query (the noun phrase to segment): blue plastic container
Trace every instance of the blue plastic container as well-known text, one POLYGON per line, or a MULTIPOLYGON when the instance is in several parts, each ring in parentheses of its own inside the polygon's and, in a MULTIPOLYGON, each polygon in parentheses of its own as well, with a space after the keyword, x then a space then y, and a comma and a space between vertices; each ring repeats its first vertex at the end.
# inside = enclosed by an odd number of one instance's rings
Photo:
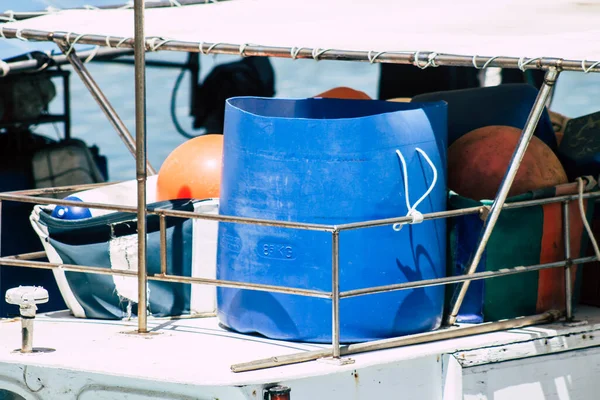
MULTIPOLYGON (((223 167, 220 195, 220 214, 297 222, 338 224, 407 215, 402 165, 395 150, 400 151, 406 161, 411 205, 426 192, 433 180, 433 171, 423 156, 416 151, 417 147, 423 150, 435 165, 438 175, 433 191, 417 208, 422 213, 446 210, 446 103, 402 103, 379 101, 324 99, 293 100, 247 97, 238 97, 227 100, 225 119, 223 167)), ((331 291, 331 233, 230 223, 220 223, 217 274, 219 279, 287 286, 326 291, 331 291)), ((340 291, 446 276, 446 223, 440 219, 404 226, 399 232, 389 226, 340 232, 340 291)), ((303 296, 225 288, 218 288, 218 316, 223 324, 239 332, 260 334, 277 339, 317 342, 331 342, 331 300, 303 296)), ((443 310, 444 286, 439 286, 342 299, 340 308, 341 342, 359 342, 431 330, 439 327, 443 310)))

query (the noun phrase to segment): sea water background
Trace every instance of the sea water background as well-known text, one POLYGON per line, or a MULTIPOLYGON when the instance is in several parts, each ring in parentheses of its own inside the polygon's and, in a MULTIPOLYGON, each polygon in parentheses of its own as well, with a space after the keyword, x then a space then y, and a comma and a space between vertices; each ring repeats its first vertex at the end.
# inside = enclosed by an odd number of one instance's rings
MULTIPOLYGON (((309 97, 336 86, 347 86, 363 91, 376 98, 380 67, 372 64, 337 61, 327 61, 272 59, 276 77, 276 96, 287 98, 309 97)), ((71 81, 72 136, 84 140, 90 145, 96 144, 109 160, 109 176, 111 180, 135 179, 135 162, 92 97, 77 76, 73 73, 71 81)), ((147 142, 148 158, 157 171, 169 153, 187 139, 176 131, 170 112, 171 98, 174 85, 180 70, 176 68, 149 68, 146 73, 147 83, 147 142)), ((570 117, 576 117, 600 110, 600 74, 590 74, 562 72, 555 92, 551 109, 570 117)), ((90 63, 87 67, 131 132, 135 133, 134 69, 132 65, 101 63, 90 63)), ((192 118, 188 115, 190 104, 190 74, 186 73, 178 91, 176 112, 179 123, 188 133, 199 134, 191 128, 192 118)), ((201 81, 216 64, 230 62, 240 58, 233 56, 201 56, 201 81)), ((185 62, 187 54, 163 52, 149 55, 147 59, 155 59, 185 62)), ((62 86, 57 84, 58 95, 51 105, 51 112, 60 112, 62 105, 62 86)), ((49 126, 39 126, 36 131, 56 137, 56 131, 49 126)))

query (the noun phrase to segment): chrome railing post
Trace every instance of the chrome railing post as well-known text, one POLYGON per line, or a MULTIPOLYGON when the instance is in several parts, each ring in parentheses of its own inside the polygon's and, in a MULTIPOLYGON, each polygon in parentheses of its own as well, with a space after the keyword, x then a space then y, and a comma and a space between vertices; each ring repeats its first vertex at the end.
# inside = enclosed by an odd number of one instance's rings
MULTIPOLYGON (((480 261, 488 241, 492 233, 513 182, 532 136, 544 109, 546 102, 551 94, 552 88, 559 74, 558 69, 551 69, 546 72, 543 84, 534 103, 533 107, 529 115, 516 148, 514 152, 507 171, 504 177, 483 228, 477 248, 467 271, 467 275, 474 274, 480 261)), ((448 325, 453 325, 456 321, 461 306, 467 291, 469 287, 470 281, 466 281, 459 286, 458 295, 452 299, 450 309, 450 313, 447 321, 448 325)))
POLYGON ((339 275, 339 231, 336 228, 332 233, 332 308, 332 358, 340 358, 340 298, 339 275))
POLYGON ((566 320, 570 322, 573 318, 572 303, 572 284, 571 275, 572 265, 570 241, 570 225, 569 202, 563 202, 563 218, 564 240, 565 264, 564 270, 565 276, 565 300, 566 320))
POLYGON ((138 247, 138 333, 147 333, 147 284, 146 253, 147 249, 146 220, 147 215, 146 196, 146 180, 147 176, 146 157, 146 107, 145 76, 145 58, 146 44, 144 28, 144 0, 134 0, 134 30, 135 34, 134 41, 135 97, 136 157, 137 203, 138 247))

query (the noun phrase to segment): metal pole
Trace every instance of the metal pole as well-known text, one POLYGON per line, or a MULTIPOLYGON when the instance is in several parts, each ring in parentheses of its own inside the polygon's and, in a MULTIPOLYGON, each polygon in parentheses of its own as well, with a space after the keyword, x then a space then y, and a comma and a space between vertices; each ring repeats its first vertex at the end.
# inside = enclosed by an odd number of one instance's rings
MULTIPOLYGON (((419 344, 442 340, 451 339, 517 328, 544 323, 549 323, 559 318, 562 314, 556 310, 537 315, 474 325, 462 328, 445 328, 435 331, 399 337, 349 345, 341 347, 341 356, 366 352, 419 344)), ((315 360, 329 356, 331 350, 325 349, 278 356, 232 365, 230 369, 234 372, 242 372, 268 368, 315 360)))
POLYGON ((160 275, 167 275, 167 248, 166 243, 167 239, 166 230, 166 218, 163 214, 159 216, 160 242, 160 275))
MULTIPOLYGON (((132 155, 136 157, 136 144, 131 134, 116 112, 83 63, 76 54, 74 49, 66 57, 77 73, 113 126, 132 155)), ((66 56, 69 51, 69 47, 64 40, 56 38, 55 42, 66 56)), ((147 168, 153 174, 157 173, 148 162, 147 168)))
MULTIPOLYGON (((133 50, 129 48, 121 49, 108 49, 102 48, 97 50, 88 50, 77 53, 80 59, 85 59, 89 56, 95 53, 93 60, 96 61, 101 61, 105 59, 113 59, 116 57, 133 54, 133 50)), ((40 62, 36 58, 31 60, 27 60, 11 62, 8 63, 10 69, 8 73, 10 75, 11 74, 30 71, 36 71, 40 70, 40 62)), ((58 55, 48 56, 47 68, 63 65, 69 63, 69 61, 65 55, 58 55)))
MULTIPOLYGON (((241 46, 246 56, 328 60, 402 64, 415 65, 417 55, 419 64, 423 66, 434 61, 437 66, 452 66, 473 67, 473 56, 446 54, 440 54, 432 52, 409 52, 398 53, 393 51, 383 53, 374 58, 373 52, 363 51, 330 49, 320 53, 318 57, 313 56, 315 49, 306 47, 299 50, 295 47, 283 47, 221 43, 193 42, 174 40, 161 45, 157 51, 201 52, 198 45, 202 45, 202 52, 206 55, 209 49, 211 54, 227 54, 239 56, 241 46)), ((478 66, 496 67, 528 70, 533 69, 546 70, 559 69, 563 71, 582 71, 584 67, 587 72, 600 72, 600 66, 593 61, 579 60, 569 60, 547 57, 536 59, 522 59, 518 57, 500 57, 482 56, 477 58, 476 62, 478 66)), ((82 36, 77 43, 107 46, 107 42, 113 47, 132 48, 132 41, 128 38, 92 34, 82 36)), ((44 41, 52 40, 52 35, 60 33, 30 29, 18 29, 6 27, 2 30, 6 38, 15 38, 20 37, 31 40, 44 41)), ((73 32, 74 36, 82 32, 73 32)))
POLYGON ((138 333, 147 333, 147 280, 146 257, 147 244, 146 225, 146 180, 147 176, 146 165, 146 104, 145 81, 145 54, 144 9, 144 0, 134 0, 134 47, 135 73, 136 151, 137 206, 138 236, 138 333))
MULTIPOLYGON (((484 221, 484 227, 476 251, 468 269, 467 275, 471 275, 475 272, 504 204, 517 172, 538 122, 545 107, 546 102, 551 92, 551 89, 559 74, 559 70, 551 69, 546 72, 543 85, 540 90, 527 120, 520 138, 510 163, 491 208, 488 218, 484 221)), ((452 326, 456 321, 457 316, 469 286, 470 282, 466 281, 460 285, 459 293, 453 300, 450 307, 451 311, 447 323, 452 326)))
POLYGON ((340 301, 339 274, 339 231, 335 230, 332 233, 332 358, 340 358, 340 320, 339 305, 340 301))
POLYGON ((63 97, 63 104, 65 116, 64 126, 65 132, 65 139, 71 139, 71 118, 70 95, 70 76, 66 72, 63 76, 63 86, 64 90, 63 97))
POLYGON ((563 202, 563 216, 564 238, 565 264, 565 286, 566 316, 566 320, 570 322, 573 318, 572 301, 572 291, 571 268, 572 264, 570 242, 570 225, 569 206, 569 202, 563 202))

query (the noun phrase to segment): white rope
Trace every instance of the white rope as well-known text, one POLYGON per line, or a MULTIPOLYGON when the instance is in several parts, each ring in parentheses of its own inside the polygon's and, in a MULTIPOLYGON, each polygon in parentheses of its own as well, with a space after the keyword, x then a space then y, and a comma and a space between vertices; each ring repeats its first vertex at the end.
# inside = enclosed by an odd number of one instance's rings
POLYGON ((118 8, 121 9, 128 9, 132 8, 134 4, 133 5, 133 1, 129 1, 129 2, 121 7, 118 8))
MULTIPOLYGON (((416 208, 431 192, 434 188, 437 181, 437 169, 431 160, 423 150, 419 148, 414 149, 419 152, 425 159, 433 171, 433 181, 427 190, 412 206, 410 205, 409 192, 407 165, 405 160, 400 150, 396 150, 396 153, 401 161, 402 167, 406 205, 408 210, 406 216, 412 218, 412 223, 421 223, 424 218, 422 214, 416 208)), ((397 223, 392 226, 395 231, 399 231, 402 229, 403 223, 397 223)))
POLYGON ((0 37, 3 37, 1 38, 6 39, 6 36, 4 35, 3 28, 4 27, 0 26, 0 37))
POLYGON ((71 44, 70 42, 69 44, 71 31, 66 35, 66 40, 70 47, 69 48, 65 54, 65 56, 67 56, 68 57, 73 50, 75 45, 85 34, 81 34, 76 37, 71 44))
POLYGON ((22 29, 17 29, 16 33, 15 34, 16 38, 17 38, 23 41, 27 41, 29 40, 23 37, 22 36, 22 29))
POLYGON ((600 61, 598 61, 592 64, 590 67, 586 68, 585 66, 586 60, 582 60, 582 62, 581 64, 583 72, 587 74, 588 73, 592 71, 593 69, 599 65, 600 65, 600 61))
POLYGON ((328 51, 332 50, 330 49, 325 49, 313 48, 312 52, 312 56, 315 61, 319 61, 319 57, 324 54, 328 51))
POLYGON ((131 38, 125 38, 121 39, 116 45, 115 48, 119 48, 123 43, 130 39, 131 38))
POLYGON ((97 7, 92 5, 84 5, 83 8, 87 10, 101 10, 97 7))
POLYGON ((598 261, 600 261, 600 249, 589 224, 586 216, 583 201, 583 197, 584 185, 583 180, 580 176, 578 179, 577 177, 578 187, 578 201, 579 209, 583 224, 588 234, 590 240, 594 249, 595 254, 598 261))
POLYGON ((525 67, 529 64, 535 61, 540 60, 541 60, 541 57, 536 57, 525 61, 525 57, 520 57, 518 61, 518 67, 521 71, 525 71, 525 67))
POLYGON ((150 48, 151 51, 153 52, 157 51, 160 47, 167 43, 171 41, 173 41, 173 39, 163 39, 159 37, 155 37, 148 40, 148 44, 150 48), (161 42, 157 43, 158 40, 162 40, 161 42))
POLYGON ((176 0, 169 0, 170 5, 173 7, 173 6, 177 7, 181 7, 182 5, 176 0))
POLYGON ((108 48, 111 48, 110 40, 110 36, 106 36, 105 41, 106 44, 108 48))
POLYGON ((290 50, 290 54, 292 59, 295 60, 297 59, 299 52, 304 48, 302 47, 297 47, 299 48, 293 47, 290 50))
POLYGON ((10 67, 8 63, 2 60, 0 60, 0 72, 2 73, 0 76, 1 77, 7 76, 10 71, 10 67))
POLYGON ((374 56, 371 56, 372 52, 370 49, 367 55, 368 61, 372 64, 374 63, 377 58, 383 54, 387 53, 384 51, 377 52, 374 56))
POLYGON ((489 60, 485 62, 482 67, 478 67, 476 59, 479 56, 475 55, 472 60, 472 61, 474 68, 479 69, 484 69, 488 67, 491 62, 492 62, 500 56, 494 56, 488 59, 489 60))
POLYGON ((419 59, 420 51, 416 51, 414 54, 414 65, 418 67, 423 70, 429 67, 437 67, 439 66, 435 63, 435 59, 438 55, 439 54, 435 52, 431 52, 428 56, 428 60, 425 65, 421 65, 419 59))
POLYGON ((247 44, 241 44, 239 47, 239 53, 241 57, 246 57, 245 52, 246 47, 250 44, 245 43, 247 44))
POLYGON ((84 63, 89 63, 97 54, 100 48, 100 46, 95 46, 92 52, 84 61, 84 63))

